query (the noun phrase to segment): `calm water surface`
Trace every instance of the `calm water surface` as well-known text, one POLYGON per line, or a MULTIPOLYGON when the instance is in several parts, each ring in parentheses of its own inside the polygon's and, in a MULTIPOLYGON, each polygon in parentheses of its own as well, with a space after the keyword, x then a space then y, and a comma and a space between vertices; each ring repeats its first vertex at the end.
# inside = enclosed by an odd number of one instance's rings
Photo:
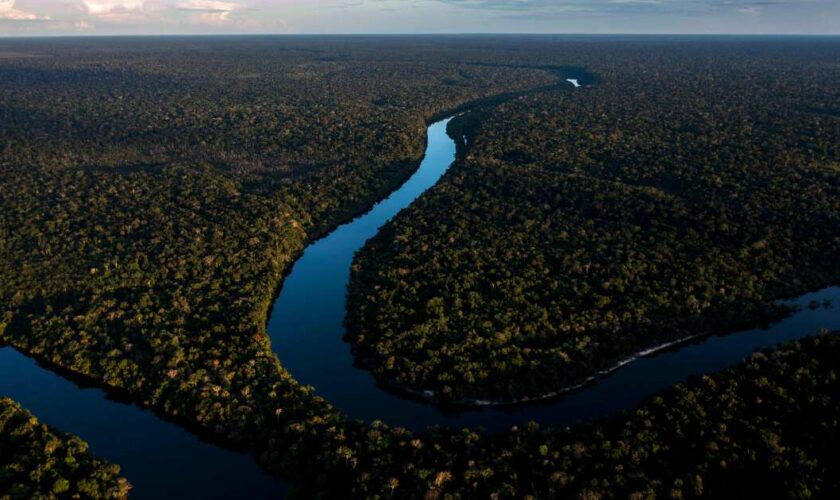
POLYGON ((89 443, 91 453, 119 465, 122 473, 133 486, 131 499, 182 498, 222 499, 239 498, 262 499, 283 498, 288 487, 281 481, 265 474, 250 456, 206 443, 177 425, 160 419, 152 412, 133 405, 112 400, 99 388, 83 388, 45 368, 10 347, 0 348, 0 395, 11 397, 32 413, 42 422, 78 436, 89 443))

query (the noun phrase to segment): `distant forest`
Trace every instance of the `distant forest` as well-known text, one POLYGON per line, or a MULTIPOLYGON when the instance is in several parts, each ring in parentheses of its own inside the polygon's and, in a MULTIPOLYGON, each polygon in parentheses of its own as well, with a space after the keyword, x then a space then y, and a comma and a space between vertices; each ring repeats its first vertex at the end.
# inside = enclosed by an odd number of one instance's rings
MULTIPOLYGON (((531 425, 492 435, 479 430, 436 429, 415 433, 383 424, 352 422, 309 388, 299 385, 272 353, 265 330, 267 311, 284 276, 305 245, 372 204, 410 175, 422 157, 427 122, 448 112, 483 104, 451 125, 467 132, 469 143, 443 181, 398 218, 358 256, 350 294, 350 337, 358 355, 382 381, 438 391, 442 398, 532 396, 572 382, 637 349, 696 332, 725 328, 773 313, 772 299, 840 279, 840 136, 840 43, 834 40, 500 37, 193 38, 3 39, 0 50, 0 341, 124 393, 137 402, 224 443, 251 452, 267 470, 297 481, 305 495, 412 498, 686 496, 720 493, 724 484, 803 497, 836 494, 837 399, 837 335, 826 335, 753 358, 736 368, 674 389, 613 420, 562 430, 531 425), (585 70, 594 85, 574 90, 562 80, 585 70)), ((25 470, 41 471, 44 434, 37 434, 21 462, 0 467, 0 499, 25 470)), ((100 486, 124 494, 115 469, 98 462, 100 486)), ((31 488, 64 487, 53 472, 31 488)), ((6 416, 25 411, 6 399, 6 416)))

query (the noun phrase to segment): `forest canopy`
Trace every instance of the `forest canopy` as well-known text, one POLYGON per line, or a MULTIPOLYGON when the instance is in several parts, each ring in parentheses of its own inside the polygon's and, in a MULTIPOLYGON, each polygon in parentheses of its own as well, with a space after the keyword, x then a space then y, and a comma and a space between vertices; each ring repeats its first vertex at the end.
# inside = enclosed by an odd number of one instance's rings
POLYGON ((59 433, 38 421, 35 417, 8 398, 0 397, 0 499, 7 500, 41 498, 45 499, 68 498, 86 498, 119 499, 126 498, 130 489, 128 482, 119 475, 119 467, 93 457, 88 452, 87 444, 77 437, 59 433))
MULTIPOLYGON (((757 362, 769 382, 766 406, 736 406, 758 429, 739 427, 680 464, 659 450, 673 449, 685 420, 704 437, 696 406, 676 406, 683 388, 645 410, 663 415, 651 440, 648 420, 632 412, 598 430, 541 429, 535 424, 490 436, 477 429, 433 429, 416 433, 383 424, 350 421, 311 388, 299 385, 272 353, 265 330, 267 312, 283 277, 306 244, 359 212, 404 180, 421 160, 427 121, 486 98, 479 112, 456 124, 469 133, 469 148, 441 184, 395 222, 360 257, 352 291, 351 338, 379 376, 410 385, 451 389, 446 396, 531 394, 571 381, 640 346, 767 312, 771 298, 837 279, 837 155, 837 42, 669 39, 587 40, 550 37, 395 37, 387 40, 365 37, 245 37, 233 38, 3 39, 0 49, 0 85, 0 340, 119 392, 220 442, 250 452, 269 470, 300 482, 306 492, 338 497, 524 497, 617 491, 696 492, 699 475, 707 492, 726 474, 717 463, 738 463, 753 473, 772 471, 782 486, 805 463, 809 492, 833 492, 821 446, 833 444, 836 340, 822 337, 796 355, 757 362), (777 460, 774 447, 755 440, 765 427, 782 438, 802 418, 826 434, 793 437, 795 456, 777 460), (597 77, 597 86, 575 90, 562 84, 568 68, 585 68, 597 77), (779 423, 758 420, 763 408, 786 408, 779 423), (380 370, 397 353, 406 379, 380 370), (812 385, 799 393, 791 375, 812 385)), ((755 401, 750 384, 730 383, 725 394, 703 400, 703 411, 730 425, 729 401, 755 401)))
POLYGON ((572 91, 550 90, 511 101, 454 123, 471 136, 470 146, 441 182, 393 220, 357 256, 350 290, 349 337, 361 362, 386 384, 418 392, 432 390, 441 401, 485 400, 511 401, 551 394, 610 367, 634 353, 689 336, 723 332, 780 314, 773 302, 840 281, 840 176, 834 166, 840 162, 840 119, 817 110, 832 109, 840 99, 838 46, 814 44, 800 52, 792 44, 753 42, 726 51, 711 44, 688 44, 650 52, 648 45, 607 51, 610 62, 586 66, 600 77, 597 84, 572 91))

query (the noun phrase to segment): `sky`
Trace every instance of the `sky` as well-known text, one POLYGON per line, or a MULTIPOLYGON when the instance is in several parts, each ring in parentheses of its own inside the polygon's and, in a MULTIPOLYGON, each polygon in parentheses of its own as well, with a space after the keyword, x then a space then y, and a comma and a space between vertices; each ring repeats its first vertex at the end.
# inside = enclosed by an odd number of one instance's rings
POLYGON ((840 34, 840 0, 0 0, 0 36, 50 35, 216 34, 263 33, 279 34, 330 33, 647 33, 754 34, 840 34))

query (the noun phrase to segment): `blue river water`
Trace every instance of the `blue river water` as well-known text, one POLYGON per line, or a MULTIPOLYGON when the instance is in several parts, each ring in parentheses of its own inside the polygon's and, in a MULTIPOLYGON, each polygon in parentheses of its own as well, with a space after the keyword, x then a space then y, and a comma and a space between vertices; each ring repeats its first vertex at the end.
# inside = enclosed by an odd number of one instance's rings
POLYGON ((152 412, 131 404, 113 400, 101 389, 81 386, 51 371, 10 347, 0 348, 0 395, 11 397, 32 413, 42 422, 78 436, 89 443, 91 453, 119 465, 122 473, 133 486, 131 499, 186 498, 217 499, 243 498, 256 499, 282 498, 288 486, 280 480, 265 474, 252 457, 204 442, 178 425, 162 420, 152 412))
MULTIPOLYGON (((691 375, 711 372, 736 363, 757 349, 816 333, 819 328, 840 329, 840 314, 833 308, 803 309, 766 329, 756 329, 723 336, 714 336, 638 359, 585 387, 557 398, 525 404, 500 406, 443 407, 391 392, 379 386, 371 373, 355 366, 350 345, 343 341, 347 286, 354 254, 390 219, 438 181, 456 158, 455 142, 446 133, 447 119, 429 126, 426 155, 416 175, 367 213, 308 246, 285 281, 270 317, 268 329, 274 351, 286 369, 302 384, 313 386, 316 392, 352 418, 368 421, 380 420, 388 424, 419 430, 434 425, 457 427, 482 427, 489 431, 499 431, 533 420, 546 425, 563 426, 579 420, 600 417, 637 404, 657 390, 683 381, 691 375)), ((840 287, 831 287, 794 299, 791 304, 803 306, 815 300, 840 304, 840 287)))
MULTIPOLYGON (((396 395, 379 387, 370 373, 354 366, 349 344, 343 341, 346 292, 353 256, 380 227, 438 181, 455 159, 455 143, 446 135, 446 119, 429 126, 427 152, 419 169, 405 184, 365 214, 308 246, 286 279, 267 325, 273 348, 287 370, 299 381, 310 386, 350 417, 418 429, 433 425, 484 428, 492 432, 533 420, 547 425, 562 426, 581 420, 605 416, 635 405, 656 391, 682 381, 692 375, 711 372, 735 364, 755 350, 816 333, 821 328, 840 329, 840 287, 829 287, 789 301, 801 309, 787 318, 766 328, 708 337, 636 360, 587 386, 556 399, 522 405, 448 408, 396 395), (814 301, 818 307, 806 307, 814 301)), ((285 496, 288 485, 263 473, 251 457, 206 443, 176 424, 159 419, 153 412, 113 399, 101 389, 80 386, 9 347, 0 347, 0 394, 17 400, 46 424, 77 435, 89 443, 93 454, 118 464, 134 487, 132 498, 275 498, 285 496)))

